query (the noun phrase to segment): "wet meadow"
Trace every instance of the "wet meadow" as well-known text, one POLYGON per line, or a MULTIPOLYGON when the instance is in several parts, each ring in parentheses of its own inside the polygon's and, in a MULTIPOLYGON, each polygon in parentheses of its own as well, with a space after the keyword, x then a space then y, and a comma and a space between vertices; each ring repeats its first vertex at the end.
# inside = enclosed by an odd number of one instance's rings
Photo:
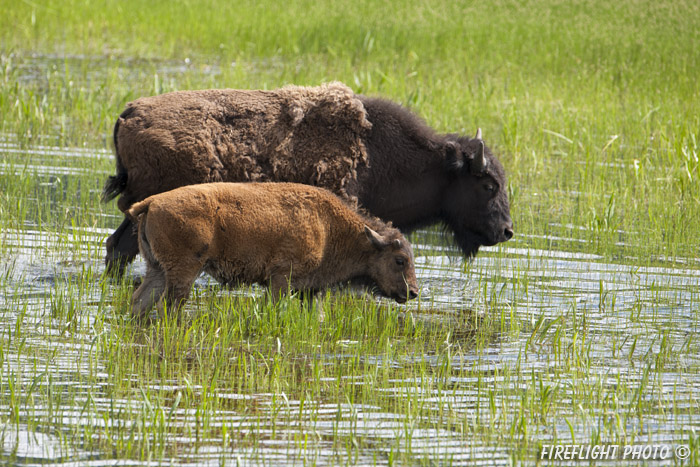
POLYGON ((0 1, 0 465, 630 465, 624 458, 559 462, 541 458, 544 447, 555 445, 669 445, 671 454, 660 460, 635 460, 632 465, 699 465, 700 447, 700 3, 681 0, 561 1, 310 1, 265 2, 207 1, 0 1), (128 100, 175 90, 214 88, 272 89, 286 84, 313 85, 338 80, 360 93, 388 97, 416 111, 436 130, 473 135, 478 127, 507 170, 515 236, 507 243, 483 249, 473 261, 465 261, 437 227, 412 233, 421 297, 405 305, 341 289, 325 293, 323 322, 290 297, 271 307, 261 300, 261 288, 224 290, 206 276, 199 277, 181 320, 170 317, 146 326, 129 320, 129 298, 146 265, 139 259, 121 281, 104 277, 104 241, 123 218, 114 203, 99 202, 104 179, 114 173, 111 127, 128 100))

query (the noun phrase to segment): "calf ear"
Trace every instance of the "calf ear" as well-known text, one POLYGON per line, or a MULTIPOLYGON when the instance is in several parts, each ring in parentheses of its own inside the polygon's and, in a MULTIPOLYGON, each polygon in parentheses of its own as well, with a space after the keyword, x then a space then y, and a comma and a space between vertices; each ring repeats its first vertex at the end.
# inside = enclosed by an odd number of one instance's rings
POLYGON ((387 240, 382 236, 375 231, 370 228, 365 224, 364 229, 365 234, 375 248, 380 249, 385 248, 388 244, 387 240))
POLYGON ((445 159, 449 168, 458 171, 464 166, 464 159, 459 144, 454 141, 448 141, 445 145, 445 159))

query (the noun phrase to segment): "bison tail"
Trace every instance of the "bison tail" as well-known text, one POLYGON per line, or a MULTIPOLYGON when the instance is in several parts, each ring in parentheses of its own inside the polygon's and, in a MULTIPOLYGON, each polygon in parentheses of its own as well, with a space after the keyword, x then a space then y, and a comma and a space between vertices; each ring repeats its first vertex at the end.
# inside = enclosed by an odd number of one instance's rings
POLYGON ((121 172, 114 176, 109 176, 104 186, 101 198, 103 202, 107 202, 113 199, 125 190, 128 178, 127 172, 121 172))
POLYGON ((147 212, 151 202, 150 198, 142 201, 134 204, 130 207, 126 213, 134 222, 138 222, 139 216, 147 212))
POLYGON ((119 153, 118 142, 118 134, 120 126, 120 121, 130 113, 134 108, 129 108, 124 111, 116 121, 113 132, 113 142, 114 144, 117 174, 108 178, 104 186, 101 198, 103 202, 108 202, 116 197, 125 190, 128 179, 128 175, 126 170, 123 166, 119 153))
MULTIPOLYGON (((160 263, 156 258, 153 253, 150 243, 146 234, 146 230, 145 225, 146 221, 146 217, 142 217, 138 227, 138 240, 140 253, 149 264, 154 265, 159 265, 160 263)), ((136 213, 136 215, 145 214, 150 203, 143 201, 136 204, 129 210, 136 208, 143 208, 143 210, 136 213)))

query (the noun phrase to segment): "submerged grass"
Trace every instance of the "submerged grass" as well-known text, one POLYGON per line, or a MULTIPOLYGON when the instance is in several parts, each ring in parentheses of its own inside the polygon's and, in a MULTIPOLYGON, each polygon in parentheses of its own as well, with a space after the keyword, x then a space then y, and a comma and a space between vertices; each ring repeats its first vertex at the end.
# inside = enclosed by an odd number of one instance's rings
MULTIPOLYGON (((18 431, 53 435, 57 459, 130 459, 139 461, 194 458, 203 463, 211 453, 224 464, 242 458, 267 463, 426 463, 449 463, 486 456, 497 463, 533 459, 542 444, 573 443, 697 443, 692 433, 680 429, 699 412, 687 385, 669 387, 665 379, 678 374, 697 379, 697 363, 687 365, 696 353, 696 324, 679 330, 673 324, 696 316, 667 321, 645 314, 642 325, 602 332, 597 322, 617 318, 615 300, 601 286, 599 307, 609 307, 607 314, 572 306, 528 322, 522 312, 502 322, 497 309, 485 314, 464 312, 455 319, 426 319, 432 310, 406 310, 338 293, 324 297, 325 320, 320 322, 295 299, 283 299, 275 308, 239 291, 216 293, 199 285, 183 316, 166 318, 146 328, 128 320, 129 280, 118 287, 100 278, 99 271, 87 268, 57 280, 53 288, 37 294, 8 293, 2 308, 3 336, 0 382, 3 406, 4 445, 11 445, 18 431), (679 426, 665 426, 661 439, 649 428, 671 417, 679 426), (501 347, 502 356, 490 353, 501 347)), ((687 305, 697 313, 698 294, 687 305)), ((664 301, 643 308, 662 310, 664 301)), ((19 461, 10 451, 4 459, 19 461)), ((505 307, 508 296, 497 302, 505 307)))
MULTIPOLYGON (((11 463, 125 460, 132 463, 455 464, 470 461, 504 464, 533 463, 542 444, 573 443, 607 444, 676 443, 691 447, 690 465, 698 463, 698 347, 700 190, 699 135, 700 8, 693 2, 650 1, 594 2, 323 2, 149 2, 13 2, 0 0, 0 290, 0 459, 11 463), (408 309, 336 292, 324 297, 325 321, 290 299, 270 308, 254 298, 259 291, 225 291, 199 284, 183 318, 170 317, 145 328, 127 319, 133 275, 118 283, 102 278, 103 239, 121 221, 116 206, 98 203, 102 183, 113 170, 111 127, 128 100, 173 90, 214 87, 273 88, 289 83, 313 85, 332 80, 344 81, 358 92, 391 98, 414 109, 439 131, 473 134, 478 126, 508 172, 516 237, 504 247, 483 252, 474 264, 423 269, 424 294, 451 294, 450 303, 427 300, 408 309)), ((423 256, 450 255, 434 230, 411 236, 423 256)))

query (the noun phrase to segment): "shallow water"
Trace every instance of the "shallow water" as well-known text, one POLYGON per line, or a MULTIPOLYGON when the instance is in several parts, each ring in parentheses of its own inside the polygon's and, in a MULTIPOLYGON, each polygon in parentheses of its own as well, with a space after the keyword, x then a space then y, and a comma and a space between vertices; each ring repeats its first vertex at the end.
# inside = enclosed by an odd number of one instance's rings
MULTIPOLYGON (((181 428, 178 436, 168 440, 179 447, 165 462, 178 465, 335 464, 340 460, 355 464, 387 464, 395 448, 436 464, 508 465, 509 449, 498 440, 481 443, 434 421, 446 413, 472 427, 498 425, 505 434, 515 424, 523 394, 537 382, 546 381, 558 395, 556 407, 543 405, 545 422, 526 436, 547 443, 590 443, 603 433, 631 433, 628 442, 681 443, 692 430, 700 431, 696 397, 700 390, 700 319, 700 274, 698 258, 675 259, 652 267, 613 263, 597 255, 528 248, 526 237, 497 248, 486 248, 468 265, 452 247, 424 243, 424 233, 413 236, 421 298, 397 309, 397 317, 449 323, 463 319, 463 312, 500 314, 509 332, 499 333, 481 351, 470 351, 467 345, 451 356, 448 389, 435 390, 431 381, 397 378, 378 391, 385 402, 382 406, 354 405, 341 401, 297 401, 284 394, 217 392, 218 399, 255 405, 257 415, 254 419, 234 408, 217 413, 211 423, 257 440, 252 446, 240 442, 222 448, 222 439, 203 439, 192 434, 197 415, 171 405, 168 426, 181 428), (618 395, 621 386, 633 392, 647 384, 656 385, 654 391, 639 390, 638 404, 647 403, 643 417, 619 415, 632 408, 630 400, 599 400, 596 395, 618 395), (419 420, 407 425, 405 415, 386 410, 394 402, 409 398, 424 407, 419 420), (358 439, 363 447, 358 458, 337 445, 336 439, 358 439), (583 394, 596 402, 585 407, 576 407, 583 394), (484 387, 508 389, 489 392, 484 387), (586 364, 571 365, 578 358, 586 364)), ((184 387, 165 380, 148 389, 139 400, 114 398, 111 394, 107 365, 93 347, 95 335, 67 330, 67 322, 52 318, 52 301, 85 269, 102 272, 103 242, 111 230, 103 225, 118 225, 118 216, 97 214, 104 224, 90 228, 67 227, 57 231, 30 225, 0 231, 2 254, 0 261, 0 328, 3 334, 0 412, 11 413, 13 422, 0 429, 0 459, 13 457, 25 465, 155 465, 159 463, 112 459, 106 452, 84 452, 71 437, 106 424, 130 428, 127 414, 144 411, 150 394, 170 393, 174 401, 182 391, 202 392, 203 387, 184 387), (36 404, 12 405, 18 387, 25 393, 67 390, 61 409, 36 404), (56 414, 51 427, 35 424, 49 414, 56 414), (94 407, 89 413, 105 413, 105 417, 85 416, 86 403, 94 407), (79 386, 85 380, 98 381, 89 386, 79 386)), ((11 157, 32 157, 21 169, 33 171, 37 184, 50 183, 51 177, 95 177, 89 169, 75 169, 64 163, 64 157, 110 158, 104 151, 62 149, 44 146, 25 149, 4 141, 0 154, 11 161, 0 164, 0 173, 11 177, 19 172, 11 157)), ((102 321, 96 304, 105 299, 100 283, 88 284, 75 301, 80 322, 102 321)), ((388 360, 380 355, 363 356, 363 364, 397 369, 421 364, 436 367, 444 363, 435 354, 424 354, 388 360)), ((130 271, 135 277, 144 272, 140 260, 130 271)), ((341 353, 325 357, 341 361, 354 356, 341 353)), ((202 276, 196 286, 206 287, 210 282, 202 276)), ((358 343, 344 340, 341 345, 351 348, 358 343)), ((352 384, 368 384, 362 377, 352 384)), ((579 239, 562 237, 565 243, 579 239)))
MULTIPOLYGON (((637 353, 657 353, 661 344, 655 328, 667 328, 666 336, 672 347, 694 346, 700 331, 698 323, 699 279, 697 270, 673 267, 636 267, 608 263, 594 256, 506 247, 504 254, 481 253, 465 274, 463 262, 457 255, 425 256, 419 245, 416 249, 422 300, 403 308, 421 316, 424 309, 432 310, 425 318, 449 319, 450 311, 476 306, 475 292, 484 285, 512 308, 508 317, 531 325, 536 319, 555 320, 564 313, 579 313, 588 342, 586 375, 577 381, 586 391, 613 385, 639 386, 642 372, 630 366, 630 346, 635 344, 637 353), (512 286, 519 277, 528 277, 527 291, 512 286)), ((56 426, 70 428, 121 422, 116 419, 86 419, 80 410, 88 395, 94 405, 107 410, 142 411, 142 402, 109 398, 105 374, 105 387, 78 388, 73 384, 85 370, 78 365, 90 351, 90 336, 73 335, 62 345, 46 336, 62 334, 63 323, 50 323, 46 297, 57 283, 84 267, 101 268, 100 248, 85 247, 91 243, 99 247, 107 232, 82 232, 79 242, 71 233, 57 242, 54 235, 30 229, 21 231, 3 230, 5 294, 0 301, 0 324, 5 331, 22 322, 25 345, 33 348, 31 359, 13 347, 5 348, 3 373, 21 387, 46 384, 43 374, 51 373, 53 390, 69 384, 74 410, 64 408, 56 426), (19 304, 26 306, 23 310, 11 309, 19 304)), ((333 442, 335 435, 356 437, 375 447, 353 463, 371 463, 390 455, 380 447, 405 436, 403 416, 376 407, 305 401, 304 409, 309 415, 307 423, 288 423, 273 429, 234 411, 218 413, 215 422, 235 427, 241 437, 250 432, 261 440, 254 449, 221 450, 221 439, 204 440, 186 436, 176 439, 179 446, 192 446, 190 453, 171 459, 179 465, 218 464, 223 458, 232 463, 301 463, 305 459, 320 464, 333 464, 339 457, 333 442), (313 432, 312 448, 300 449, 294 440, 313 432)), ((379 391, 387 398, 412 397, 437 415, 448 408, 452 414, 474 420, 475 424, 500 423, 483 394, 471 386, 479 372, 483 382, 518 387, 538 373, 551 374, 568 371, 567 363, 554 355, 546 339, 532 343, 529 331, 511 338, 503 337, 479 354, 462 353, 452 358, 452 389, 438 393, 424 392, 420 381, 398 379, 379 391), (516 371, 528 377, 502 376, 516 371), (472 376, 459 377, 462 370, 472 376)), ((31 422, 50 408, 34 406, 23 408, 16 416, 20 422, 1 433, 3 452, 16 452, 17 459, 31 464, 91 461, 90 465, 113 464, 98 454, 68 448, 60 433, 44 432, 47 427, 32 427, 31 422)), ((448 429, 416 428, 411 432, 410 449, 415 456, 456 463, 467 461, 488 465, 508 463, 508 450, 485 445, 465 446, 463 436, 448 429)), ((700 354, 690 351, 658 376, 662 392, 673 398, 675 406, 695 407, 700 386, 700 375, 690 370, 700 367, 700 354)), ((700 420, 660 408, 642 421, 627 420, 628 430, 640 430, 655 442, 678 442, 678 430, 700 429, 700 420)), ((282 395, 221 393, 218 398, 256 402, 258 412, 270 411, 270 419, 295 420, 301 403, 282 395)), ((367 364, 395 367, 418 364, 439 365, 435 355, 418 355, 399 361, 385 361, 379 356, 366 356, 367 364)), ((572 430, 563 420, 541 437, 571 442, 572 430)), ((81 312, 90 316, 100 298, 100 287, 86 291, 81 312)), ((171 424, 193 424, 192 414, 174 408, 171 424)), ((551 382, 571 400, 581 388, 568 387, 565 379, 551 382)), ((576 441, 591 439, 594 424, 572 432, 576 441)), ((173 395, 183 389, 163 381, 153 392, 172 391, 173 395)), ((499 405, 517 404, 518 391, 503 395, 499 405)), ((9 399, 6 384, 0 400, 9 399)), ((606 416, 594 411, 588 417, 606 416)), ((136 264, 136 275, 144 265, 136 264)))

